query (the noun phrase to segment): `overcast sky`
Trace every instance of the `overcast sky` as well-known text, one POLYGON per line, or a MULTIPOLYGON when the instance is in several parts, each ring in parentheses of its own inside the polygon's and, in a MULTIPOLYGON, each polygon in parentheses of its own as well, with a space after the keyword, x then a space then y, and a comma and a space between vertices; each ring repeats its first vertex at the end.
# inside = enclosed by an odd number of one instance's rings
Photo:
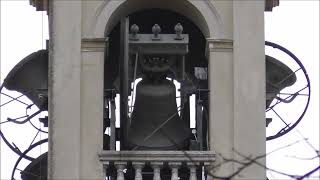
MULTIPOLYGON (((282 137, 272 141, 267 142, 267 152, 300 139, 306 137, 313 146, 319 149, 319 3, 317 0, 313 1, 296 1, 282 0, 279 7, 274 8, 273 12, 265 12, 265 39, 279 44, 285 47, 295 54, 302 62, 307 70, 311 79, 312 97, 308 111, 301 123, 290 133, 282 137)), ((45 40, 48 39, 46 14, 41 12, 36 12, 34 8, 30 6, 28 1, 1 1, 1 83, 9 71, 22 59, 31 53, 39 50, 45 48, 45 40)), ((293 158, 290 156, 307 157, 311 157, 315 155, 310 146, 303 142, 273 154, 267 158, 267 163, 268 167, 288 173, 299 174, 309 171, 319 163, 319 160, 312 160, 306 161, 293 158)), ((4 125, 0 127, 13 141, 20 145, 26 142, 31 142, 36 131, 32 130, 20 129, 15 126, 4 125), (26 136, 29 132, 30 136, 26 136)), ((1 178, 6 179, 10 178, 12 169, 17 157, 2 142, 1 147, 1 178)), ((279 179, 284 177, 274 173, 268 173, 269 178, 279 179)), ((289 118, 294 109, 283 110, 283 114, 287 113, 289 118)), ((270 50, 265 52, 280 57, 284 56, 270 50)), ((46 151, 46 148, 37 149, 37 153, 46 151)), ((22 163, 21 168, 29 163, 27 161, 22 163)), ((2 113, 2 122, 6 114, 2 113)))
MULTIPOLYGON (((269 12, 265 13, 265 39, 274 42, 283 46, 296 55, 301 61, 305 67, 309 75, 311 83, 311 101, 307 112, 303 119, 293 131, 286 135, 275 140, 267 142, 267 150, 268 152, 284 145, 289 144, 304 137, 315 147, 319 150, 319 1, 290 1, 282 0, 279 7, 274 8, 273 12, 269 12)), ((301 174, 309 171, 319 165, 319 159, 311 160, 307 161, 294 158, 291 157, 294 156, 304 158, 309 158, 316 155, 312 148, 305 142, 303 142, 273 154, 267 158, 267 165, 274 169, 289 173, 301 174)), ((271 178, 273 174, 276 179, 282 177, 273 173, 268 176, 271 178)), ((289 114, 294 113, 297 109, 288 109, 289 114)), ((320 172, 314 174, 319 178, 320 172)), ((269 50, 265 52, 268 54, 269 50)), ((281 55, 277 57, 282 57, 281 55)))

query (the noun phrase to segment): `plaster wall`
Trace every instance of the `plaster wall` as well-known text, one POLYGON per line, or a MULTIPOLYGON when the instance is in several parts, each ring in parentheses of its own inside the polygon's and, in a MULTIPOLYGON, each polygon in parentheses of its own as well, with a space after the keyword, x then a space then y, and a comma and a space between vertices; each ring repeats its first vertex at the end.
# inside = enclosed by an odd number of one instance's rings
POLYGON ((212 37, 212 36, 209 38, 222 39, 233 39, 233 1, 231 0, 206 0, 210 2, 209 5, 210 7, 216 11, 218 15, 221 20, 221 24, 222 26, 221 28, 223 32, 223 36, 221 37, 212 37))

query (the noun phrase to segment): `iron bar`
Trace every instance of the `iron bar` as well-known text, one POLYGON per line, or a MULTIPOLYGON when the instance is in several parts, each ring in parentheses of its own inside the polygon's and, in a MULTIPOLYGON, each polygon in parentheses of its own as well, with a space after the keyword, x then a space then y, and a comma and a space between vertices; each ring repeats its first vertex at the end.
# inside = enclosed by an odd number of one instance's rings
POLYGON ((202 112, 203 113, 202 109, 201 100, 198 99, 196 105, 196 123, 197 133, 198 141, 200 145, 200 150, 203 150, 203 126, 202 119, 203 121, 203 116, 202 112))
POLYGON ((127 17, 121 19, 120 38, 120 64, 119 62, 120 70, 120 128, 121 126, 120 135, 120 149, 125 149, 125 145, 126 143, 125 141, 127 137, 127 131, 128 109, 128 74, 129 66, 128 62, 129 58, 129 45, 128 41, 129 31, 128 33, 129 27, 129 18, 127 17))
POLYGON ((115 125, 116 119, 116 114, 115 116, 116 112, 115 112, 116 107, 114 98, 112 98, 110 102, 111 106, 111 111, 110 128, 110 150, 116 150, 116 129, 115 125))
POLYGON ((26 155, 23 155, 18 149, 11 145, 5 137, 1 130, 0 131, 0 136, 10 149, 18 155, 20 156, 24 156, 22 157, 30 161, 32 161, 35 159, 26 155))
POLYGON ((31 119, 43 111, 41 110, 39 110, 24 120, 22 121, 16 121, 15 119, 7 118, 7 120, 17 124, 23 124, 27 122, 31 119))
POLYGON ((32 145, 26 150, 22 153, 16 162, 14 166, 13 171, 11 176, 11 180, 14 180, 14 176, 15 170, 16 170, 18 165, 24 156, 26 156, 27 153, 33 149, 33 148, 38 146, 46 142, 48 142, 48 139, 44 139, 42 140, 41 140, 36 143, 32 145))
MULTIPOLYGON (((14 101, 18 101, 19 102, 18 100, 19 98, 25 96, 23 94, 15 98, 11 98, 10 96, 11 100, 5 103, 0 105, 0 107, 1 107, 14 101)), ((6 94, 2 93, 0 93, 4 95, 6 94)))
MULTIPOLYGON (((282 100, 287 100, 293 96, 295 94, 297 94, 305 89, 309 87, 308 85, 306 86, 295 93, 289 96, 282 100)), ((267 113, 269 111, 277 105, 283 101, 278 101, 278 102, 268 108, 266 111, 267 113)), ((311 97, 309 96, 308 95, 309 98, 308 99, 311 97)))
POLYGON ((32 145, 38 135, 40 131, 37 131, 37 132, 30 144, 29 147, 32 145))
MULTIPOLYGON (((10 98, 14 101, 17 101, 25 105, 29 106, 30 105, 22 101, 18 100, 18 99, 11 96, 2 92, 0 94, 4 95, 10 98)), ((23 94, 23 96, 24 96, 24 95, 23 94)))
POLYGON ((272 110, 280 119, 288 128, 289 126, 289 124, 285 122, 283 118, 272 108, 272 110))
POLYGON ((290 74, 282 80, 276 84, 279 85, 280 84, 289 78, 293 75, 298 71, 302 69, 300 66, 300 68, 290 74))

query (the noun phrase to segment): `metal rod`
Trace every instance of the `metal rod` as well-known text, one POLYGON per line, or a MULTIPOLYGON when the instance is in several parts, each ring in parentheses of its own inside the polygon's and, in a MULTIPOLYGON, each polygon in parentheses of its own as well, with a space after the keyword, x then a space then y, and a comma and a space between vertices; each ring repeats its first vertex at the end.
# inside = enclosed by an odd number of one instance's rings
POLYGON ((121 126, 120 133, 120 149, 124 149, 126 144, 125 142, 127 135, 127 129, 128 109, 128 66, 129 66, 128 62, 129 56, 128 51, 129 47, 128 40, 129 31, 128 33, 129 27, 129 18, 125 18, 121 19, 120 42, 120 128, 121 126))
POLYGON ((22 152, 20 151, 8 142, 8 141, 5 137, 1 130, 0 131, 0 136, 2 139, 7 145, 10 149, 18 155, 21 156, 26 159, 30 161, 32 161, 35 159, 31 157, 26 155, 22 154, 22 152))
POLYGON ((182 77, 181 75, 183 82, 185 79, 185 57, 183 54, 182 59, 182 68, 181 66, 182 75, 181 73, 182 77))
MULTIPOLYGON (((20 95, 20 96, 15 98, 7 94, 1 92, 0 94, 4 95, 10 98, 14 101, 20 102, 21 103, 27 106, 28 106, 30 105, 22 101, 18 100, 18 99, 23 96, 25 95, 20 95)), ((1 106, 3 106, 2 104, 1 106)))
POLYGON ((111 112, 110 129, 110 150, 115 150, 116 148, 116 136, 115 138, 116 134, 116 129, 115 125, 116 119, 115 111, 116 107, 114 98, 113 97, 110 103, 111 105, 111 112))
POLYGON ((202 110, 202 106, 200 102, 201 100, 198 99, 196 105, 196 121, 197 135, 200 146, 200 150, 203 150, 203 131, 202 133, 203 128, 202 119, 203 119, 202 110))
POLYGON ((131 124, 132 113, 133 109, 133 104, 135 93, 135 89, 136 83, 135 85, 136 80, 135 82, 137 70, 137 65, 139 56, 138 52, 136 52, 135 59, 135 64, 134 71, 133 82, 132 93, 131 98, 132 96, 131 100, 130 111, 131 112, 129 122, 130 120, 129 124, 131 124))
MULTIPOLYGON (((24 96, 23 94, 17 97, 18 98, 13 98, 9 101, 5 103, 0 105, 0 107, 1 107, 13 101, 17 100, 21 97, 24 96)), ((2 92, 1 94, 3 94, 2 92)), ((4 95, 5 95, 5 94, 4 93, 4 95)), ((11 98, 11 97, 10 96, 10 98, 11 98)), ((18 101, 18 102, 19 102, 20 101, 18 101)))

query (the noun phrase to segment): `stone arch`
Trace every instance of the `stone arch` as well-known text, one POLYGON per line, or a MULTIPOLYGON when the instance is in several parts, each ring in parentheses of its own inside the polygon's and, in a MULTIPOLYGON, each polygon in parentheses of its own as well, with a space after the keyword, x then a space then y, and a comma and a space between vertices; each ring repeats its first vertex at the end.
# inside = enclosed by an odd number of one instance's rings
POLYGON ((93 33, 94 37, 101 38, 105 37, 120 20, 121 18, 126 16, 134 12, 141 10, 154 8, 158 8, 170 10, 176 12, 185 16, 195 23, 199 27, 206 38, 224 39, 223 27, 221 19, 218 13, 214 8, 210 1, 206 0, 160 0, 120 0, 114 1, 110 0, 103 3, 96 13, 96 20, 93 26, 93 33))

